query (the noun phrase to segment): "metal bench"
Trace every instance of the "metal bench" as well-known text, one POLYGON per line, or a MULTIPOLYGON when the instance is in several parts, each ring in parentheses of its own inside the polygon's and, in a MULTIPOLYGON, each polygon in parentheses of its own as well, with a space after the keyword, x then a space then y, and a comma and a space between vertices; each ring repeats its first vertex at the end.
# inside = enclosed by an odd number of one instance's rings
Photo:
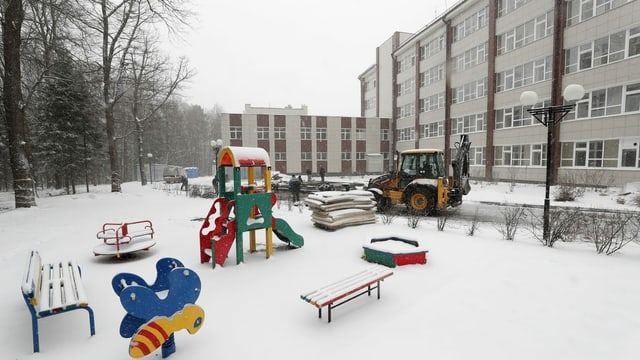
POLYGON ((328 322, 331 322, 332 317, 332 309, 337 307, 362 295, 366 294, 370 296, 372 290, 377 289, 377 299, 380 299, 380 283, 385 279, 394 273, 386 267, 378 265, 372 265, 348 277, 312 291, 307 292, 301 295, 301 299, 309 303, 318 308, 318 317, 322 319, 322 308, 328 306, 328 322))
POLYGON ((43 264, 39 253, 33 249, 28 258, 22 284, 22 291, 24 299, 30 311, 32 319, 33 344, 34 352, 39 352, 39 342, 38 319, 78 309, 88 310, 91 336, 95 335, 94 313, 89 306, 86 294, 81 279, 80 268, 74 261, 62 261, 43 264))

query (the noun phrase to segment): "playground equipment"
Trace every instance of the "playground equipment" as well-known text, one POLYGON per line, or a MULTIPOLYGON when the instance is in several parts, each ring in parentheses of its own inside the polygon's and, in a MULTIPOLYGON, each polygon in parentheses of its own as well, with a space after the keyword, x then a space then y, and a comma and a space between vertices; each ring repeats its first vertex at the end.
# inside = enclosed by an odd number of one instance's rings
POLYGON ((256 230, 265 228, 266 248, 266 258, 270 257, 273 251, 272 238, 273 232, 281 240, 293 247, 301 248, 304 244, 304 238, 295 232, 285 220, 272 216, 272 208, 276 201, 276 194, 271 191, 271 168, 268 153, 262 148, 228 146, 221 149, 218 155, 217 164, 217 175, 220 180, 217 193, 221 196, 216 198, 203 222, 199 235, 200 241, 200 253, 201 263, 206 263, 212 259, 212 266, 223 265, 235 240, 236 247, 236 260, 238 264, 244 262, 243 233, 248 231, 250 239, 250 252, 256 252, 256 230), (226 181, 228 169, 232 169, 233 183, 233 189, 227 190, 226 181), (260 186, 256 183, 256 173, 262 173, 264 185, 260 186), (246 168, 247 183, 243 185, 241 181, 242 168, 246 168))
POLYGON ((114 223, 104 223, 101 230, 95 236, 104 242, 96 246, 93 251, 95 256, 102 255, 115 255, 119 258, 124 254, 142 250, 147 250, 155 245, 154 232, 153 226, 151 220, 142 220, 138 221, 114 223))
POLYGON ((428 250, 421 247, 418 241, 392 236, 391 237, 373 238, 369 244, 363 246, 365 258, 368 262, 377 263, 389 267, 393 267, 411 264, 426 264, 428 250))
POLYGON ((203 309, 194 304, 200 294, 201 282, 197 274, 184 266, 179 260, 172 258, 161 258, 156 264, 157 277, 154 283, 150 285, 138 275, 127 273, 116 274, 112 280, 112 286, 127 313, 121 322, 120 335, 125 338, 131 338, 129 349, 129 355, 134 358, 140 358, 149 354, 161 347, 163 359, 176 352, 174 332, 185 328, 190 334, 196 333, 201 327, 204 320, 204 313, 203 309))

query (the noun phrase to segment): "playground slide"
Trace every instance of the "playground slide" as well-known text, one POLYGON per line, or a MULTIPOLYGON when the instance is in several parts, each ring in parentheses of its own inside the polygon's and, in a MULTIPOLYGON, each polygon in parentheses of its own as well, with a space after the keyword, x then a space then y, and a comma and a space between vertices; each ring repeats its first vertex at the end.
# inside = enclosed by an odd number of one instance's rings
POLYGON ((288 223, 284 220, 279 218, 273 217, 274 221, 272 227, 274 232, 278 238, 288 243, 293 246, 297 247, 301 247, 304 245, 304 241, 303 237, 294 231, 288 223))

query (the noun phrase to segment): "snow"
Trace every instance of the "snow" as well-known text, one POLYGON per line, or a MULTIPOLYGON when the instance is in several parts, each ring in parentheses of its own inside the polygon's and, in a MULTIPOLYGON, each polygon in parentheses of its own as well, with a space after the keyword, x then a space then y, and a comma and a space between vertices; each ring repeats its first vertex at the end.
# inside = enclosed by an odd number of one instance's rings
MULTIPOLYGON (((155 262, 162 257, 176 257, 201 277, 202 293, 196 304, 205 310, 203 329, 192 335, 183 330, 176 333, 177 350, 170 359, 384 359, 393 358, 467 359, 618 359, 637 359, 640 334, 640 246, 633 242, 611 256, 597 255, 593 245, 585 242, 557 243, 554 248, 545 248, 525 231, 518 232, 514 241, 504 241, 494 225, 482 223, 474 236, 465 235, 470 220, 448 219, 444 231, 437 231, 436 218, 424 218, 415 229, 408 226, 406 218, 396 217, 390 225, 381 223, 348 227, 331 232, 312 226, 310 210, 283 205, 274 207, 274 215, 285 220, 306 240, 303 248, 290 250, 274 236, 274 255, 266 260, 264 232, 257 231, 258 253, 245 254, 243 264, 237 265, 233 248, 223 268, 199 263, 198 231, 213 200, 177 195, 177 191, 163 191, 161 183, 143 187, 136 183, 124 183, 122 193, 111 193, 109 186, 91 187, 91 192, 68 196, 48 196, 41 192, 37 208, 16 209, 9 205, 13 194, 0 193, 0 216, 1 278, 5 288, 0 301, 3 316, 0 346, 3 359, 128 359, 128 340, 119 336, 119 326, 125 312, 110 284, 115 274, 126 272, 137 274, 151 283, 155 277, 155 262), (334 310, 331 324, 317 316, 317 309, 299 298, 302 293, 355 273, 371 264, 362 260, 364 242, 384 235, 418 240, 429 251, 427 264, 396 267, 393 275, 382 283, 380 300, 362 296, 334 310), (75 259, 80 264, 88 300, 95 313, 96 336, 90 337, 87 312, 75 311, 40 319, 40 354, 33 354, 30 316, 19 289, 30 249, 38 249, 44 261, 75 259), (93 255, 92 250, 99 242, 95 237, 104 222, 144 220, 152 220, 158 243, 150 250, 125 259, 93 255)), ((542 205, 545 187, 537 185, 517 185, 511 192, 508 184, 474 184, 461 209, 467 212, 498 210, 481 202, 490 201, 542 205)), ((629 196, 613 190, 598 192, 590 191, 570 206, 633 209, 629 196)), ((160 359, 160 350, 146 358, 160 359)), ((211 184, 211 178, 199 178, 203 184, 211 184)))

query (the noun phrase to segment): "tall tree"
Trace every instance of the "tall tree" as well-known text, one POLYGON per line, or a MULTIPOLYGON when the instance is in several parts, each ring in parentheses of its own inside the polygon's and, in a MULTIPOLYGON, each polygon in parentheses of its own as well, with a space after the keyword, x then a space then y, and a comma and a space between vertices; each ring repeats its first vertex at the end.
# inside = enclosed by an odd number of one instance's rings
POLYGON ((10 159, 12 172, 15 203, 15 208, 27 208, 35 205, 34 183, 32 179, 29 155, 30 149, 29 137, 25 114, 25 104, 23 100, 22 86, 21 61, 22 27, 24 19, 24 9, 22 0, 6 0, 3 5, 2 22, 3 55, 4 61, 3 86, 3 101, 9 146, 10 159))
POLYGON ((90 6, 86 7, 86 27, 95 34, 99 35, 101 44, 100 69, 102 76, 102 96, 104 103, 104 112, 111 177, 111 192, 121 192, 121 171, 119 165, 116 144, 116 119, 114 113, 115 106, 129 90, 124 81, 130 66, 128 58, 135 41, 140 39, 142 30, 146 26, 154 26, 161 24, 170 29, 174 29, 181 24, 187 23, 190 13, 182 7, 186 1, 176 0, 88 0, 90 6))
POLYGON ((180 58, 176 67, 172 69, 172 65, 168 57, 161 56, 157 46, 157 41, 149 36, 145 36, 142 43, 131 51, 130 58, 132 80, 131 89, 131 119, 134 125, 137 149, 138 165, 142 185, 146 185, 146 179, 144 169, 144 148, 143 135, 145 127, 177 90, 183 82, 191 78, 193 74, 184 58, 180 58))
POLYGON ((85 78, 84 74, 72 60, 70 54, 65 51, 57 50, 50 71, 50 77, 44 84, 42 99, 38 102, 36 114, 37 124, 34 128, 34 135, 36 139, 34 155, 43 173, 43 178, 54 177, 57 187, 64 186, 68 193, 76 193, 76 183, 82 179, 88 188, 90 171, 90 165, 101 149, 103 129, 99 126, 97 100, 89 83, 85 78))

